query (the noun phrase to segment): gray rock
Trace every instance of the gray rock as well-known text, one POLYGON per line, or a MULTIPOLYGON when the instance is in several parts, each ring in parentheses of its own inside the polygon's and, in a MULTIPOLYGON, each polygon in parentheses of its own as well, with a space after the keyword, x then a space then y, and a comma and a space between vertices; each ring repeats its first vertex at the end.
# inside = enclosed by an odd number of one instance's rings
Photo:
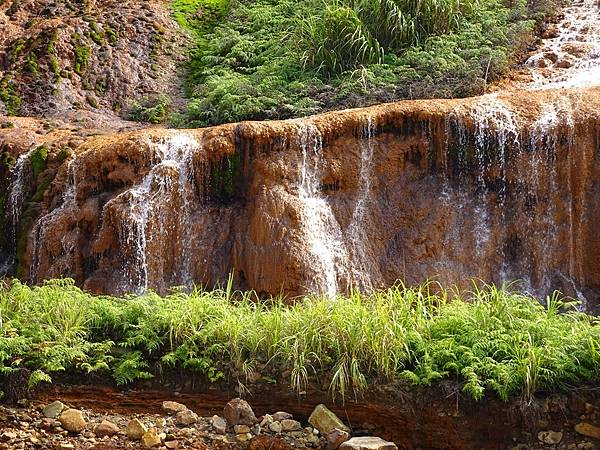
POLYGON ((226 420, 228 425, 232 427, 236 425, 246 425, 251 426, 258 421, 252 409, 248 403, 240 398, 236 398, 227 403, 223 411, 223 415, 226 420))
POLYGON ((355 437, 341 444, 339 448, 341 450, 397 450, 397 446, 393 442, 389 442, 382 439, 378 437, 355 437))
POLYGON ((320 404, 316 406, 308 420, 311 425, 319 430, 321 434, 325 435, 335 428, 349 433, 350 429, 330 410, 324 404, 320 404))
POLYGON ((211 420, 211 424, 213 428, 214 431, 219 434, 225 434, 226 432, 227 425, 226 421, 222 417, 215 415, 214 415, 211 420))
POLYGON ((42 412, 45 417, 53 419, 57 419, 64 410, 65 406, 62 402, 58 401, 54 401, 54 402, 50 404, 43 408, 42 412))

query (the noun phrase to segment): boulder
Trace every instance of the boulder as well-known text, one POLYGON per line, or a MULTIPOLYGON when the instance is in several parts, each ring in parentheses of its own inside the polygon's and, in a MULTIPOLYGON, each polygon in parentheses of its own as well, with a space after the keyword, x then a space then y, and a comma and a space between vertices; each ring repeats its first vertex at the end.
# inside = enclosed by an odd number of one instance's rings
POLYGON ((59 420, 61 424, 62 428, 70 432, 79 433, 84 430, 87 425, 87 421, 85 419, 83 414, 80 410, 74 409, 67 409, 60 414, 59 420))
POLYGON ((258 421, 250 405, 245 401, 239 398, 236 398, 228 402, 223 411, 223 416, 227 422, 228 426, 232 427, 236 425, 246 425, 251 426, 258 421))
POLYGON ((54 402, 50 404, 43 408, 42 412, 45 417, 53 419, 57 419, 64 410, 65 406, 62 402, 58 401, 54 401, 54 402))
POLYGON ((197 423, 198 419, 198 415, 192 411, 187 409, 177 413, 175 417, 175 421, 177 425, 188 426, 197 423))
POLYGON ((177 402, 171 401, 164 401, 162 404, 162 409, 169 414, 176 414, 180 412, 188 410, 188 408, 183 404, 177 402))
POLYGON ((140 440, 144 434, 148 431, 147 427, 137 419, 133 419, 128 422, 125 432, 129 439, 136 440, 140 440))
POLYGON ((95 427, 94 432, 96 436, 101 438, 106 436, 110 437, 119 432, 120 431, 119 427, 115 424, 107 420, 102 420, 102 422, 95 427))
POLYGON ((397 446, 393 442, 389 442, 382 439, 378 437, 355 437, 345 442, 340 445, 339 449, 342 450, 397 450, 397 446))
POLYGON ((321 434, 325 435, 335 428, 349 433, 350 429, 330 410, 324 404, 319 404, 314 409, 308 420, 311 425, 319 430, 321 434))

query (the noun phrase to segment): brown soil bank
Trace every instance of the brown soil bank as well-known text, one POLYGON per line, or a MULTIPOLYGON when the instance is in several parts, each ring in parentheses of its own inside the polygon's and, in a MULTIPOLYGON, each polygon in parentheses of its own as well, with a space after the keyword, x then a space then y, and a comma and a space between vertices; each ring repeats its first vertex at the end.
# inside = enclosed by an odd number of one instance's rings
MULTIPOLYGON (((351 428, 353 435, 377 435, 394 442, 402 449, 545 449, 598 448, 600 435, 599 421, 598 394, 595 389, 579 389, 566 394, 541 396, 531 401, 515 400, 506 403, 490 398, 482 402, 474 402, 465 398, 449 382, 446 387, 418 389, 401 394, 397 387, 371 392, 366 398, 334 405, 325 393, 310 392, 299 398, 290 392, 286 394, 279 388, 265 388, 246 397, 257 416, 276 411, 285 411, 293 414, 294 418, 305 424, 314 407, 323 401, 351 428)), ((165 391, 145 390, 121 392, 106 388, 80 386, 76 387, 55 387, 38 397, 44 404, 59 399, 70 406, 115 415, 160 414, 162 401, 173 400, 183 403, 199 415, 207 417, 222 413, 224 405, 233 397, 238 395, 234 392, 210 392, 202 394, 175 394, 165 391)))
MULTIPOLYGON (((597 305, 600 291, 600 89, 518 92, 460 100, 408 101, 362 109, 334 112, 299 120, 243 123, 190 131, 150 130, 90 138, 63 160, 49 156, 45 171, 52 171, 53 181, 38 199, 25 198, 17 207, 10 205, 16 177, 7 173, 5 235, 16 237, 4 245, 5 255, 15 254, 17 275, 36 283, 51 277, 68 276, 92 291, 117 293, 148 288, 161 289, 193 282, 209 285, 225 281, 231 272, 237 286, 268 294, 347 291, 352 286, 368 289, 389 285, 399 278, 411 284, 433 277, 446 284, 464 285, 471 276, 495 282, 518 279, 541 294, 556 288, 597 305), (17 217, 30 217, 29 226, 15 226, 11 215, 17 210, 17 217)), ((35 184, 33 169, 26 183, 35 184)))

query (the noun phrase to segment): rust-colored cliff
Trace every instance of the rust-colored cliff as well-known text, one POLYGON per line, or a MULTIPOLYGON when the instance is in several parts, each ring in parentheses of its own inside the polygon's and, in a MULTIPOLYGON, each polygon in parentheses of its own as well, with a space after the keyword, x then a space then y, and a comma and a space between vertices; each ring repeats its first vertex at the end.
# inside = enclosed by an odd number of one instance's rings
MULTIPOLYGON (((4 258, 21 277, 37 283, 49 277, 68 276, 92 291, 116 293, 151 288, 160 290, 193 282, 211 286, 226 279, 231 272, 238 286, 270 294, 333 293, 346 291, 352 286, 365 290, 386 286, 400 279, 412 284, 432 277, 446 284, 466 286, 472 276, 491 282, 522 280, 527 287, 544 294, 556 289, 598 303, 600 279, 600 87, 585 90, 522 92, 460 100, 409 101, 288 121, 243 123, 199 130, 149 130, 89 138, 70 153, 51 150, 38 177, 50 177, 53 181, 34 198, 30 188, 18 206, 19 223, 13 223, 15 170, 0 169, 5 215, 4 258)), ((9 130, 0 134, 5 155, 16 156, 40 143, 7 148, 9 130)), ((26 160, 22 158, 21 178, 31 186, 39 185, 26 160)))

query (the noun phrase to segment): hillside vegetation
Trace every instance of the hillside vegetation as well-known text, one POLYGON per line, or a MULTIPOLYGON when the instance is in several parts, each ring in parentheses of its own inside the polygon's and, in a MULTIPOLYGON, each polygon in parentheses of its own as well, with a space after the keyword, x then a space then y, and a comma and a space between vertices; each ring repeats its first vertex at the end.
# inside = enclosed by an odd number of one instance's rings
POLYGON ((190 60, 188 86, 189 102, 185 116, 176 120, 192 126, 202 126, 249 119, 273 119, 306 115, 323 110, 359 106, 407 98, 461 97, 483 93, 487 84, 505 75, 514 59, 532 39, 532 32, 537 24, 555 12, 558 0, 358 0, 252 0, 175 0, 172 4, 174 18, 196 38, 196 48, 190 60))
POLYGON ((93 296, 78 289, 71 280, 50 281, 41 287, 29 287, 16 280, 0 284, 0 384, 15 387, 14 379, 23 379, 31 387, 40 382, 48 382, 66 372, 109 374, 121 385, 173 370, 195 372, 214 382, 225 378, 245 389, 253 383, 282 383, 302 392, 310 384, 329 387, 331 396, 358 395, 367 388, 387 382, 430 385, 444 379, 456 380, 466 394, 478 400, 488 393, 507 399, 518 394, 528 398, 540 390, 553 391, 577 383, 597 380, 600 367, 600 328, 594 318, 574 310, 573 305, 553 295, 544 307, 534 298, 486 285, 465 297, 452 295, 435 284, 408 288, 400 284, 367 297, 356 294, 335 299, 307 298, 290 307, 275 299, 258 303, 253 293, 232 292, 231 283, 225 290, 178 292, 162 298, 153 293, 123 298, 93 296))

